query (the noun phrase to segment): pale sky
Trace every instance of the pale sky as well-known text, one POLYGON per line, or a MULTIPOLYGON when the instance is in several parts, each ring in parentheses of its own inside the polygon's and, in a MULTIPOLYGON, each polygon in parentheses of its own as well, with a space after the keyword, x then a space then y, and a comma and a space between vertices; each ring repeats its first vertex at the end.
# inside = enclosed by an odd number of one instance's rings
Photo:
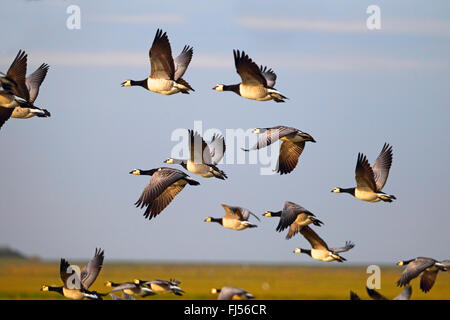
POLYGON ((400 259, 422 256, 444 259, 448 257, 450 197, 445 194, 450 188, 449 162, 450 6, 449 1, 375 1, 381 10, 381 30, 366 30, 367 8, 374 1, 332 1, 316 4, 311 1, 282 1, 273 6, 271 1, 198 1, 181 4, 177 1, 109 1, 107 5, 94 1, 10 1, 2 1, 1 22, 8 27, 0 49, 0 71, 6 71, 19 49, 27 50, 29 73, 45 62, 51 66, 36 103, 52 112, 52 118, 10 119, 0 131, 0 147, 2 158, 0 189, 0 242, 28 254, 50 259, 91 257, 95 247, 104 247, 106 259, 148 260, 153 261, 308 263, 313 259, 291 253, 295 247, 309 248, 309 244, 299 235, 287 241, 284 233, 274 232, 279 218, 261 218, 257 228, 238 232, 203 222, 206 216, 220 217, 225 213, 219 203, 246 207, 256 214, 280 210, 286 200, 301 204, 326 224, 314 230, 332 247, 343 246, 346 240, 352 240, 357 246, 343 255, 351 263, 393 263, 400 259), (196 120, 202 121, 203 129, 247 129, 280 125, 293 126, 312 135, 318 143, 307 144, 296 169, 289 175, 260 176, 260 165, 225 164, 220 167, 229 175, 229 180, 206 179, 190 174, 201 186, 187 186, 158 217, 150 221, 143 219, 143 210, 133 207, 150 177, 128 175, 132 168, 150 169, 162 166, 175 144, 170 137, 175 129, 193 127, 196 120), (119 85, 126 79, 142 80, 149 72, 148 52, 157 28, 167 31, 175 55, 187 44, 194 46, 193 60, 184 77, 196 91, 190 95, 163 96, 138 88, 123 88, 119 85), (276 87, 290 99, 284 104, 246 100, 231 93, 210 90, 217 83, 231 84, 240 82, 233 65, 232 49, 244 50, 258 63, 273 68, 278 76, 276 87), (394 203, 365 203, 345 194, 337 195, 330 192, 333 187, 354 187, 354 170, 358 152, 364 152, 372 164, 386 141, 394 147, 393 165, 384 191, 397 197, 394 203), (81 7, 81 30, 66 29, 67 7, 73 3, 81 7))

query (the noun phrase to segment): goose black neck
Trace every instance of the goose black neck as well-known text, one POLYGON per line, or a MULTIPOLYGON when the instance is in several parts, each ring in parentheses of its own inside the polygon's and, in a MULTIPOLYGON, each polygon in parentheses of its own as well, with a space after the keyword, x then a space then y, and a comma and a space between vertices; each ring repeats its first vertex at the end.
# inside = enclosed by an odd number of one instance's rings
POLYGON ((130 80, 130 85, 133 86, 140 86, 145 88, 148 89, 147 86, 147 79, 142 80, 134 81, 136 80, 130 80))
POLYGON ((233 85, 223 85, 223 91, 232 91, 238 94, 240 94, 239 87, 239 85, 237 84, 233 85))
POLYGON ((311 250, 304 249, 300 249, 301 251, 301 253, 308 254, 310 257, 311 255, 311 250))
POLYGON ((215 222, 221 224, 222 224, 223 219, 221 218, 211 218, 211 222, 215 222))
POLYGON ((63 287, 58 287, 48 286, 48 290, 54 292, 61 293, 59 294, 63 295, 63 287))
POLYGON ((355 194, 355 188, 342 188, 339 190, 343 193, 348 193, 354 196, 355 194))
POLYGON ((156 169, 153 169, 149 170, 140 170, 140 175, 151 175, 149 176, 153 175, 156 171, 156 169))

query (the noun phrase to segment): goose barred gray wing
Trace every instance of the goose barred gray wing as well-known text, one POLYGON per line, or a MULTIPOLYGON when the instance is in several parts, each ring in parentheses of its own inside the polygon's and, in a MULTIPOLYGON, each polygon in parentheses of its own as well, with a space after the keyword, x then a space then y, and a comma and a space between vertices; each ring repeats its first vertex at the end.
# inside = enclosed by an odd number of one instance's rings
POLYGON ((297 129, 291 127, 281 126, 277 126, 275 127, 263 129, 259 129, 261 133, 259 136, 257 143, 250 149, 242 149, 245 151, 260 149, 265 147, 275 142, 281 138, 285 136, 298 131, 297 129))
POLYGON ((175 81, 181 78, 184 74, 187 69, 189 64, 191 61, 193 54, 193 48, 187 45, 183 48, 183 49, 181 53, 175 58, 174 62, 175 66, 175 70, 174 79, 175 81))
POLYGON ((164 280, 154 279, 156 280, 152 280, 144 283, 147 285, 150 284, 156 284, 156 285, 169 287, 171 285, 170 281, 164 280))
POLYGON ((293 171, 298 163, 298 160, 304 149, 305 145, 305 141, 299 142, 283 141, 280 147, 280 151, 278 160, 276 168, 278 173, 283 174, 287 174, 293 171))
POLYGON ((27 66, 27 55, 24 51, 20 50, 14 60, 7 72, 6 77, 14 81, 16 85, 9 88, 4 88, 8 91, 17 96, 28 101, 29 99, 29 93, 25 83, 27 66))
POLYGON ((159 214, 173 199, 180 191, 184 188, 185 184, 174 184, 181 179, 185 180, 190 184, 196 185, 200 184, 196 180, 187 179, 188 175, 177 169, 163 167, 158 169, 154 172, 150 181, 145 188, 137 202, 135 203, 136 207, 143 208, 145 205, 147 208, 144 214, 144 217, 151 219, 159 214))
POLYGON ((245 208, 240 207, 236 207, 241 213, 244 220, 248 221, 248 220, 250 216, 251 215, 257 219, 259 222, 260 220, 260 218, 249 210, 245 208))
POLYGON ((214 165, 218 164, 223 157, 226 150, 226 146, 224 137, 223 136, 214 134, 208 146, 209 147, 212 163, 214 165))
POLYGON ((312 249, 322 249, 329 250, 327 245, 323 239, 318 236, 318 234, 313 231, 309 226, 305 226, 299 231, 311 245, 312 249))
POLYGON ((436 280, 439 269, 435 269, 435 270, 428 271, 428 270, 423 271, 420 282, 420 287, 422 291, 426 293, 426 292, 430 291, 434 284, 436 280))
POLYGON ((104 250, 97 248, 96 247, 94 256, 82 270, 81 273, 81 283, 83 287, 83 288, 87 289, 93 284, 101 270, 103 265, 104 257, 104 250))
POLYGON ((405 269, 397 282, 398 287, 399 286, 403 286, 408 285, 410 281, 418 276, 426 269, 434 265, 436 261, 435 260, 430 258, 419 257, 408 263, 405 269))
POLYGON ((261 219, 249 210, 245 208, 234 206, 229 206, 224 204, 220 204, 224 207, 226 213, 225 217, 229 218, 238 219, 242 221, 248 221, 248 220, 250 216, 251 215, 257 219, 259 222, 260 220, 261 219))
POLYGON ((366 157, 366 156, 361 153, 358 153, 358 157, 357 164, 355 170, 355 178, 357 185, 358 188, 362 188, 366 187, 375 192, 377 189, 374 177, 374 174, 372 169, 366 157))
POLYGON ((412 294, 412 287, 410 286, 406 286, 404 290, 397 296, 392 300, 409 300, 412 294))
POLYGON ((212 164, 211 152, 209 147, 200 135, 192 130, 188 130, 189 136, 190 159, 192 161, 197 164, 203 163, 208 164, 212 164))
POLYGON ((272 88, 275 86, 276 81, 277 77, 274 71, 270 68, 267 68, 265 65, 264 68, 261 64, 260 68, 261 72, 265 78, 267 83, 267 87, 272 88))
POLYGON ((10 118, 12 113, 14 110, 14 108, 8 108, 0 107, 0 129, 6 121, 10 118))
POLYGON ((373 170, 374 177, 376 184, 377 191, 381 191, 385 184, 387 180, 392 162, 393 157, 392 148, 389 144, 385 143, 383 147, 372 168, 373 170))
POLYGON ((356 245, 350 241, 346 241, 345 246, 343 247, 335 248, 331 248, 330 251, 332 251, 334 253, 339 253, 348 251, 354 247, 356 245))
POLYGON ((33 103, 36 99, 38 95, 40 87, 45 78, 49 68, 49 65, 48 65, 44 63, 42 65, 26 78, 25 82, 29 93, 29 102, 33 103))
POLYGON ((152 46, 149 53, 151 68, 150 78, 159 79, 174 80, 175 69, 170 43, 167 34, 160 29, 158 29, 155 36, 152 46))
POLYGON ((69 278, 75 271, 73 269, 71 273, 68 273, 68 269, 70 266, 69 262, 65 259, 61 258, 60 263, 60 277, 63 283, 63 286, 67 288, 68 283, 67 282, 69 278))
POLYGON ((112 300, 124 300, 122 298, 110 293, 109 295, 111 296, 112 300))
MULTIPOLYGON (((300 214, 304 215, 305 219, 309 216, 314 216, 314 214, 308 210, 292 202, 288 201, 286 201, 284 205, 276 231, 280 232, 291 226, 300 214)), ((295 233, 300 232, 297 229, 295 233)))
POLYGON ((230 219, 236 219, 242 221, 247 220, 245 219, 244 218, 242 212, 238 207, 229 206, 225 204, 221 204, 221 206, 225 209, 225 213, 224 217, 230 219))
POLYGON ((256 63, 252 61, 246 53, 243 50, 242 53, 238 50, 233 50, 235 65, 237 72, 240 76, 242 80, 242 84, 246 85, 257 86, 262 86, 267 87, 267 83, 266 79, 259 68, 256 63))

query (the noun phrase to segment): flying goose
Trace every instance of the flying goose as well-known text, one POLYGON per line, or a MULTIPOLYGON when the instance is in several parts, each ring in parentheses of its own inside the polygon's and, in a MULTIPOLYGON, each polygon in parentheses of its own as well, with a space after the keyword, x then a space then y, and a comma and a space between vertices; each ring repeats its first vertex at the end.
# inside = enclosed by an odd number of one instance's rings
POLYGON ((313 213, 306 209, 290 201, 286 201, 284 204, 283 210, 276 212, 268 211, 262 216, 271 217, 280 217, 279 223, 275 231, 281 232, 289 227, 289 231, 287 235, 286 234, 286 239, 289 239, 300 231, 301 228, 308 225, 312 223, 313 224, 320 227, 324 223, 317 219, 313 213))
POLYGON ((280 148, 279 156, 277 166, 277 172, 281 174, 287 174, 293 171, 297 164, 299 158, 303 151, 307 141, 316 142, 312 136, 295 128, 283 126, 277 126, 270 128, 257 128, 252 131, 256 134, 261 134, 255 146, 250 149, 241 149, 247 152, 247 151, 261 149, 273 143, 278 140, 282 141, 280 148))
MULTIPOLYGON (((409 300, 411 296, 412 292, 412 288, 409 285, 405 287, 405 288, 400 294, 396 296, 393 300, 409 300)), ((375 300, 390 300, 375 290, 370 288, 366 287, 367 292, 370 297, 375 300)))
POLYGON ((25 96, 23 89, 25 86, 25 80, 27 65, 27 55, 24 51, 20 50, 8 70, 6 75, 0 77, 0 82, 4 90, 0 90, 0 129, 5 122, 9 119, 14 109, 19 106, 28 106, 27 101, 21 96, 25 96))
POLYGON ((39 87, 47 72, 48 66, 46 65, 41 65, 41 67, 28 77, 25 78, 27 66, 27 55, 24 51, 20 50, 10 67, 6 75, 0 78, 0 82, 4 90, 0 90, 0 129, 10 117, 19 118, 28 118, 34 115, 45 117, 50 116, 50 113, 46 110, 41 109, 33 105, 39 91, 39 87))
POLYGON ((344 247, 338 248, 329 248, 322 238, 321 238, 308 226, 304 226, 299 231, 311 245, 312 248, 310 250, 298 248, 294 249, 294 253, 304 253, 310 255, 313 259, 328 262, 335 261, 342 262, 347 260, 340 256, 339 253, 348 251, 354 247, 354 243, 347 241, 344 247))
MULTIPOLYGON (((27 101, 32 104, 33 104, 37 97, 39 92, 40 87, 45 78, 49 68, 49 65, 42 63, 40 67, 27 77, 25 81, 26 86, 29 93, 29 97, 27 101)), ((36 107, 32 108, 28 107, 16 107, 13 112, 11 116, 13 118, 27 119, 35 116, 40 117, 50 117, 51 115, 49 111, 45 109, 41 109, 36 107)))
POLYGON ((216 294, 219 293, 217 301, 218 300, 243 300, 254 299, 254 296, 250 293, 243 289, 238 288, 230 286, 225 286, 221 288, 212 288, 211 291, 212 294, 216 294))
POLYGON ((260 220, 257 216, 247 209, 240 207, 232 206, 221 204, 225 211, 224 217, 220 218, 207 217, 204 221, 207 222, 214 222, 218 223, 224 227, 229 229, 236 230, 240 231, 249 228, 254 228, 258 226, 248 222, 250 215, 254 216, 258 221, 260 220))
POLYGON ((382 201, 387 202, 391 202, 397 198, 393 195, 388 195, 381 191, 387 180, 393 157, 392 148, 389 144, 385 143, 372 168, 365 155, 359 152, 355 170, 356 188, 343 188, 337 187, 332 190, 333 193, 348 193, 361 200, 369 202, 377 202, 382 201))
POLYGON ((194 91, 194 90, 182 77, 186 70, 192 58, 193 52, 193 48, 186 45, 178 57, 173 60, 171 48, 167 34, 158 28, 152 46, 149 53, 151 68, 150 76, 146 79, 138 81, 131 80, 127 80, 122 83, 122 87, 135 86, 141 86, 146 89, 160 94, 169 95, 175 94, 180 92, 185 94, 189 94, 189 90, 194 91))
POLYGON ((242 82, 238 84, 230 85, 218 84, 212 89, 218 91, 231 91, 245 98, 260 101, 274 100, 276 102, 285 102, 286 97, 274 88, 277 76, 273 70, 262 66, 258 67, 258 66, 243 50, 242 53, 238 50, 233 50, 235 65, 237 72, 241 78, 242 82))
POLYGON ((182 282, 172 279, 168 281, 166 280, 157 280, 147 281, 136 279, 134 281, 135 284, 143 286, 147 286, 150 289, 157 294, 172 293, 178 296, 182 296, 184 292, 178 285, 182 282))
MULTIPOLYGON (((409 300, 411 296, 412 292, 412 287, 410 286, 406 286, 404 290, 392 300, 409 300)), ((374 300, 389 300, 389 299, 382 295, 380 293, 373 289, 366 287, 367 292, 370 297, 374 300)), ((359 296, 355 293, 352 291, 350 291, 350 300, 361 300, 359 296)))
POLYGON ((199 185, 200 183, 194 180, 188 178, 189 176, 180 170, 166 167, 161 167, 159 168, 149 170, 133 169, 129 174, 138 175, 148 175, 152 177, 139 198, 135 203, 136 207, 143 208, 145 205, 146 209, 144 215, 145 218, 151 219, 155 217, 162 211, 187 184, 192 185, 199 185))
POLYGON ((101 300, 106 294, 102 294, 97 292, 88 290, 96 279, 102 267, 104 258, 104 251, 96 248, 94 257, 88 263, 81 271, 82 272, 78 275, 71 267, 68 261, 64 259, 61 259, 60 264, 60 275, 63 285, 59 287, 55 286, 50 286, 44 285, 41 287, 41 291, 50 291, 57 292, 67 298, 78 300, 89 299, 101 300))
POLYGON ((433 286, 435 282, 437 275, 439 271, 447 271, 450 267, 450 260, 438 261, 434 259, 425 257, 419 257, 409 260, 402 260, 397 263, 398 266, 402 266, 406 265, 405 269, 397 282, 397 286, 403 286, 408 285, 411 280, 421 275, 420 288, 423 292, 427 293, 433 286))
POLYGON ((223 136, 214 135, 209 145, 207 144, 200 135, 192 130, 188 130, 189 138, 189 143, 190 157, 188 160, 184 160, 171 158, 166 159, 163 163, 172 164, 179 164, 188 171, 206 178, 213 177, 224 180, 228 177, 223 171, 219 170, 216 166, 223 157, 226 149, 225 142, 223 136))
POLYGON ((114 288, 110 291, 110 293, 115 292, 122 291, 124 296, 125 295, 129 295, 131 296, 135 295, 141 297, 145 297, 157 294, 154 292, 149 288, 138 283, 132 282, 117 283, 110 281, 105 282, 105 286, 114 288))

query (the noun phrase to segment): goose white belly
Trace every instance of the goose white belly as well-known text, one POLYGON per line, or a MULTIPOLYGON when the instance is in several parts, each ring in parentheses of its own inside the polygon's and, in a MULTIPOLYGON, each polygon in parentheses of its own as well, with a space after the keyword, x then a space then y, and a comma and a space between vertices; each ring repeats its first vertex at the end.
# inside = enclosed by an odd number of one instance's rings
POLYGON ((329 262, 335 260, 335 258, 333 258, 330 252, 325 250, 323 250, 311 249, 311 257, 314 259, 322 261, 329 262))
POLYGON ((376 202, 380 201, 380 200, 377 194, 368 188, 356 188, 355 191, 355 197, 361 200, 369 202, 376 202))
POLYGON ((222 223, 223 227, 235 230, 242 230, 247 228, 247 224, 242 221, 235 219, 222 218, 222 223))
POLYGON ((124 289, 123 292, 130 295, 139 295, 141 292, 140 288, 130 288, 128 289, 124 289))
POLYGON ((151 284, 151 289, 153 292, 161 294, 162 293, 166 293, 172 291, 167 287, 169 286, 163 286, 158 284, 152 283, 151 284))
POLYGON ((80 290, 76 289, 68 289, 64 287, 63 288, 63 295, 68 298, 76 300, 80 300, 84 299, 85 296, 84 295, 80 290))
POLYGON ((30 108, 16 107, 12 113, 11 116, 11 118, 15 118, 26 119, 35 116, 35 114, 31 112, 30 108))
POLYGON ((148 78, 147 81, 147 86, 150 91, 163 94, 166 95, 170 95, 178 93, 181 91, 176 82, 172 80, 162 79, 156 79, 148 78))
POLYGON ((201 163, 197 163, 197 164, 192 161, 188 160, 186 166, 186 168, 188 171, 206 178, 212 177, 214 176, 212 172, 211 171, 209 166, 201 163))
POLYGON ((267 89, 262 86, 248 86, 240 84, 239 88, 239 92, 242 97, 249 99, 260 101, 264 101, 271 100, 272 98, 268 93, 267 89))

